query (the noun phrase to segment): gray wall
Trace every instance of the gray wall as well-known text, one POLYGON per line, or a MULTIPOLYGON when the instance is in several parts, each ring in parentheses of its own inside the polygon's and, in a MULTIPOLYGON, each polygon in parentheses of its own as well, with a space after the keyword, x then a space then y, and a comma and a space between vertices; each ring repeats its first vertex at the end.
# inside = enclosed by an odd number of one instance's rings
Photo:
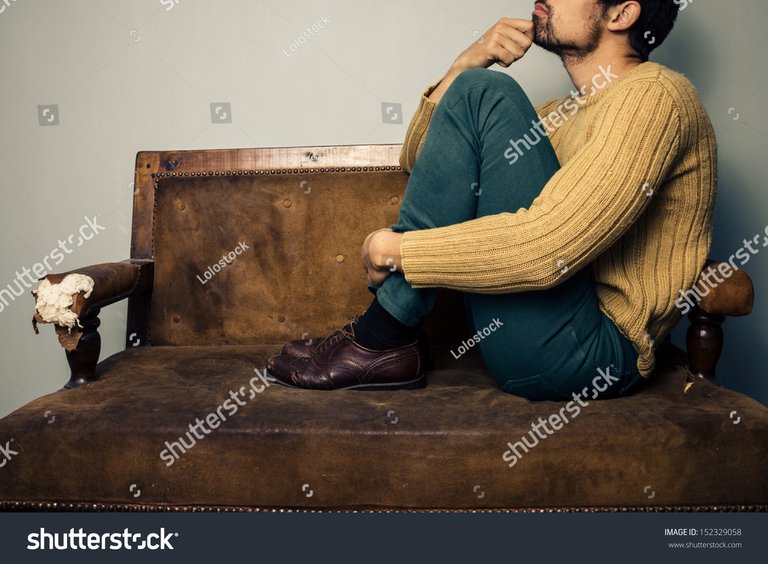
MULTIPOLYGON (((0 0, 0 190, 0 289, 13 282, 17 271, 39 262, 65 240, 93 216, 105 230, 64 256, 56 272, 128 257, 134 157, 139 150, 389 143, 401 143, 424 86, 440 78, 456 55, 500 17, 530 17, 533 0, 500 1, 254 0, 69 0, 0 0), (294 53, 289 47, 302 31, 324 17, 329 23, 294 53), (403 124, 383 123, 382 102, 403 104, 403 124), (232 123, 212 124, 211 103, 230 103, 232 123), (41 116, 46 105, 58 106, 41 116)), ((764 27, 768 10, 765 0, 697 0, 682 12, 677 30, 654 58, 688 75, 699 88, 719 136, 721 173, 713 257, 727 257, 768 224, 768 203, 763 193, 766 175, 766 116, 760 105, 766 96, 764 27)), ((33 301, 27 292, 0 312, 0 416, 60 387, 67 379, 67 364, 50 325, 34 336, 30 323, 33 301)), ((726 385, 768 403, 768 384, 760 367, 768 364, 768 347, 763 329, 768 321, 768 311, 760 293, 753 316, 727 321, 727 344, 720 374, 726 385)), ((571 86, 557 59, 535 48, 510 70, 536 103, 565 94, 571 86)), ((102 310, 103 358, 122 349, 126 312, 123 302, 102 310)), ((768 251, 747 265, 760 291, 768 281, 768 251)))

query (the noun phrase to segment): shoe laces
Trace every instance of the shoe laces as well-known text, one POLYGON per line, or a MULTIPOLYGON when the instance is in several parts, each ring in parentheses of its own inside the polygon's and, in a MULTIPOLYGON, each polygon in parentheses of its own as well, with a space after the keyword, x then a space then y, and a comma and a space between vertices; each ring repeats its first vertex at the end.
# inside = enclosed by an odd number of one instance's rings
POLYGON ((344 337, 354 340, 355 336, 354 331, 354 325, 361 315, 348 316, 350 323, 334 331, 317 344, 315 351, 318 352, 324 350, 338 342, 339 338, 344 337))

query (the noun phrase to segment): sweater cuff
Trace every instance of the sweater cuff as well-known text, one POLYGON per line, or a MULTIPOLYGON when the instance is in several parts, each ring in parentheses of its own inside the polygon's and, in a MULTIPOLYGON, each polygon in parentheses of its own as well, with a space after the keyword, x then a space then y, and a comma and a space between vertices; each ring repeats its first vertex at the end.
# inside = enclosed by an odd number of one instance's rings
POLYGON ((437 82, 426 89, 422 95, 416 113, 416 122, 414 125, 414 130, 422 133, 421 142, 425 137, 425 133, 429 126, 433 114, 437 104, 428 98, 441 82, 437 82))
POLYGON ((422 98, 426 100, 428 103, 434 105, 432 106, 438 105, 427 98, 431 95, 431 94, 439 85, 442 81, 442 79, 429 86, 424 92, 422 96, 422 98))
POLYGON ((403 169, 410 173, 412 170, 419 152, 424 143, 434 110, 437 104, 427 98, 441 82, 437 82, 427 88, 420 98, 418 107, 408 127, 406 138, 401 150, 400 160, 400 164, 403 169))
POLYGON ((483 274, 474 271, 477 263, 478 253, 483 255, 494 252, 494 241, 498 235, 508 231, 508 225, 504 213, 480 218, 468 222, 442 227, 404 232, 400 245, 401 266, 405 279, 415 288, 440 286, 459 287, 465 286, 468 278, 484 278, 483 274), (467 237, 488 241, 488 248, 468 250, 467 237))

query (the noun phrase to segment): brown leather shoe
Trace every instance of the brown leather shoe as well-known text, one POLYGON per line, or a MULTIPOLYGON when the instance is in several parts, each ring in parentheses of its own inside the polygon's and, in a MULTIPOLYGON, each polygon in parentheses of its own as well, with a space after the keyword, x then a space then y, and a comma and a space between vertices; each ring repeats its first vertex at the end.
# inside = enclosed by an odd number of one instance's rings
POLYGON ((283 352, 270 358, 267 367, 267 376, 278 383, 288 386, 308 389, 329 390, 342 389, 377 390, 410 389, 424 387, 426 383, 422 358, 417 341, 405 346, 383 351, 375 351, 363 347, 354 341, 353 324, 349 324, 332 333, 317 344, 309 357, 292 357, 283 352))
MULTIPOLYGON (((316 339, 310 338, 306 340, 293 340, 286 343, 282 349, 282 353, 291 357, 298 358, 306 358, 310 357, 313 351, 323 339, 316 339)), ((345 326, 351 330, 351 325, 353 324, 359 319, 360 315, 349 316, 349 323, 345 326)))
MULTIPOLYGON (((296 340, 290 341, 283 346, 281 353, 287 357, 297 358, 309 358, 316 347, 324 339, 310 339, 306 340, 296 340)), ((418 337, 418 343, 424 369, 427 372, 433 369, 433 364, 429 341, 426 333, 422 331, 418 337)), ((353 323, 360 316, 356 316, 351 323, 353 323)), ((285 363, 288 360, 284 358, 281 362, 285 363)))
POLYGON ((316 339, 310 339, 308 340, 297 340, 291 341, 285 344, 282 350, 282 353, 295 358, 306 358, 310 357, 315 347, 318 345, 320 341, 316 339))

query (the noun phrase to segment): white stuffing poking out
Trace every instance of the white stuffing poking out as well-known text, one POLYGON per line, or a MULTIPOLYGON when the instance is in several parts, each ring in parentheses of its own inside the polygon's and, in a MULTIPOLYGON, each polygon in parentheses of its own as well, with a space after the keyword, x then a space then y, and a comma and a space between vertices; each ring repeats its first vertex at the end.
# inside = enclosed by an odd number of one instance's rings
POLYGON ((76 325, 80 327, 77 315, 69 309, 73 304, 75 295, 80 292, 84 292, 84 297, 88 298, 92 293, 94 286, 94 281, 91 277, 80 274, 69 274, 58 284, 51 284, 48 279, 43 280, 33 292, 36 297, 36 311, 44 322, 57 324, 71 329, 76 325))

